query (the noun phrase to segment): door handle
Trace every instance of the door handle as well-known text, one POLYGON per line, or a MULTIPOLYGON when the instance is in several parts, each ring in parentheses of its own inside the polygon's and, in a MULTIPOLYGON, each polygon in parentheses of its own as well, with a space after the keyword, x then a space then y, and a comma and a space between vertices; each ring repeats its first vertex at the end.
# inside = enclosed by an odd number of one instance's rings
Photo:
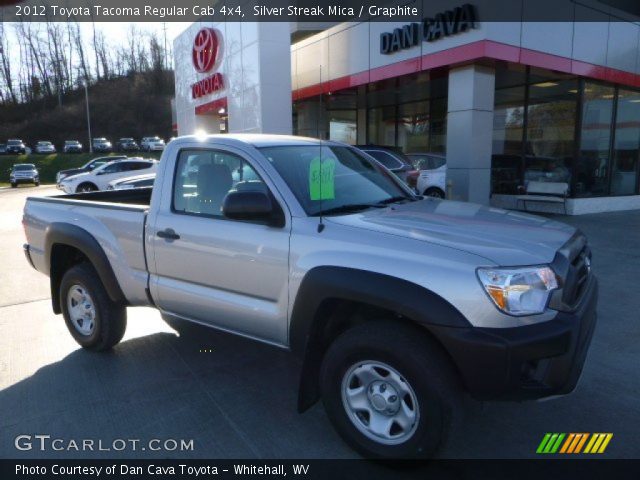
POLYGON ((175 240, 180 239, 180 235, 177 234, 173 229, 169 228, 168 228, 164 230, 157 231, 156 235, 160 238, 171 240, 175 240))

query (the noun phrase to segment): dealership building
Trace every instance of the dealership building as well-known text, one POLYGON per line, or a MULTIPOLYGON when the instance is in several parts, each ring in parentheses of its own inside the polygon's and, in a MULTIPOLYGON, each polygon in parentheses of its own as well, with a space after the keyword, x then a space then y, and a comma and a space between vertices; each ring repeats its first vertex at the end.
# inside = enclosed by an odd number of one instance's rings
MULTIPOLYGON (((520 207, 516 199, 526 185, 535 181, 570 185, 565 207, 570 215, 640 208, 640 17, 595 0, 578 4, 570 0, 542 1, 524 0, 507 4, 505 18, 522 18, 521 22, 483 20, 483 2, 457 6, 423 0, 423 22, 357 22, 330 24, 195 22, 174 41, 176 81, 175 128, 180 135, 198 132, 254 132, 296 134, 357 144, 377 144, 397 147, 406 153, 428 152, 446 155, 448 194, 451 198, 510 208, 520 207), (564 12, 571 21, 555 22, 532 21, 531 9, 543 3, 564 12)), ((532 202, 529 210, 556 211, 558 204, 532 202)))

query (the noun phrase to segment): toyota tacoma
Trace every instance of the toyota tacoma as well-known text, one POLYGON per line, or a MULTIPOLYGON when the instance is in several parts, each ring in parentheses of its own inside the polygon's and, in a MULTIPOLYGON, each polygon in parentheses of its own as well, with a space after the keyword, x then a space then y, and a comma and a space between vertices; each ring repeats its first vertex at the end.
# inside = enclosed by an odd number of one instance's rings
POLYGON ((28 198, 23 219, 27 240, 24 251, 31 266, 50 277, 53 312, 62 315, 70 333, 83 348, 100 351, 112 348, 124 337, 127 306, 152 305, 167 319, 183 319, 290 350, 299 360, 298 408, 302 412, 321 399, 332 423, 345 441, 367 458, 421 458, 433 456, 460 414, 461 399, 498 400, 528 400, 570 393, 578 382, 596 323, 597 282, 591 268, 591 252, 584 234, 574 228, 550 219, 473 204, 417 196, 394 175, 366 154, 345 144, 298 137, 267 135, 184 136, 171 142, 163 153, 153 188, 28 198))

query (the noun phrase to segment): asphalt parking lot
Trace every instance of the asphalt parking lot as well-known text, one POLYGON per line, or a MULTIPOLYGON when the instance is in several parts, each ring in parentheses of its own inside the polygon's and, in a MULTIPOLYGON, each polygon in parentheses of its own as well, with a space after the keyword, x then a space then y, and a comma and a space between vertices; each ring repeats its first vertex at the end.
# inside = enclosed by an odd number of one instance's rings
MULTIPOLYGON (((284 351, 193 325, 168 326, 153 309, 129 308, 129 327, 123 342, 108 354, 85 353, 70 337, 61 317, 51 313, 47 278, 31 269, 22 255, 23 232, 20 220, 25 198, 31 194, 44 195, 56 192, 52 187, 0 189, 0 458, 86 457, 91 458, 157 457, 162 458, 351 458, 355 456, 332 429, 320 404, 301 416, 296 411, 297 368, 284 351), (14 446, 15 436, 45 434, 64 439, 101 439, 109 446, 113 439, 140 439, 142 445, 150 439, 193 440, 193 451, 96 451, 90 452, 18 451, 14 446)), ((625 212, 563 218, 588 234, 594 254, 594 268, 600 280, 599 322, 581 382, 571 396, 535 403, 489 403, 473 408, 461 431, 441 451, 443 458, 532 458, 544 432, 612 432, 614 436, 603 458, 640 458, 640 398, 640 297, 636 287, 640 265, 640 212, 625 212)))

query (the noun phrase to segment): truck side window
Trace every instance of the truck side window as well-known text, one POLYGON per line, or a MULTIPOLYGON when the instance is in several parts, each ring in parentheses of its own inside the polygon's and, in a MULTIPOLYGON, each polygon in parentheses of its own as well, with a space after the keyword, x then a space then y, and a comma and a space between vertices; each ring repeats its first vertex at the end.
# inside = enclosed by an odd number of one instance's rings
POLYGON ((222 205, 225 197, 230 190, 239 189, 260 189, 266 192, 267 188, 255 171, 246 161, 239 156, 227 152, 200 150, 182 150, 179 156, 175 173, 173 191, 173 209, 176 213, 197 214, 205 216, 222 217, 222 205))

